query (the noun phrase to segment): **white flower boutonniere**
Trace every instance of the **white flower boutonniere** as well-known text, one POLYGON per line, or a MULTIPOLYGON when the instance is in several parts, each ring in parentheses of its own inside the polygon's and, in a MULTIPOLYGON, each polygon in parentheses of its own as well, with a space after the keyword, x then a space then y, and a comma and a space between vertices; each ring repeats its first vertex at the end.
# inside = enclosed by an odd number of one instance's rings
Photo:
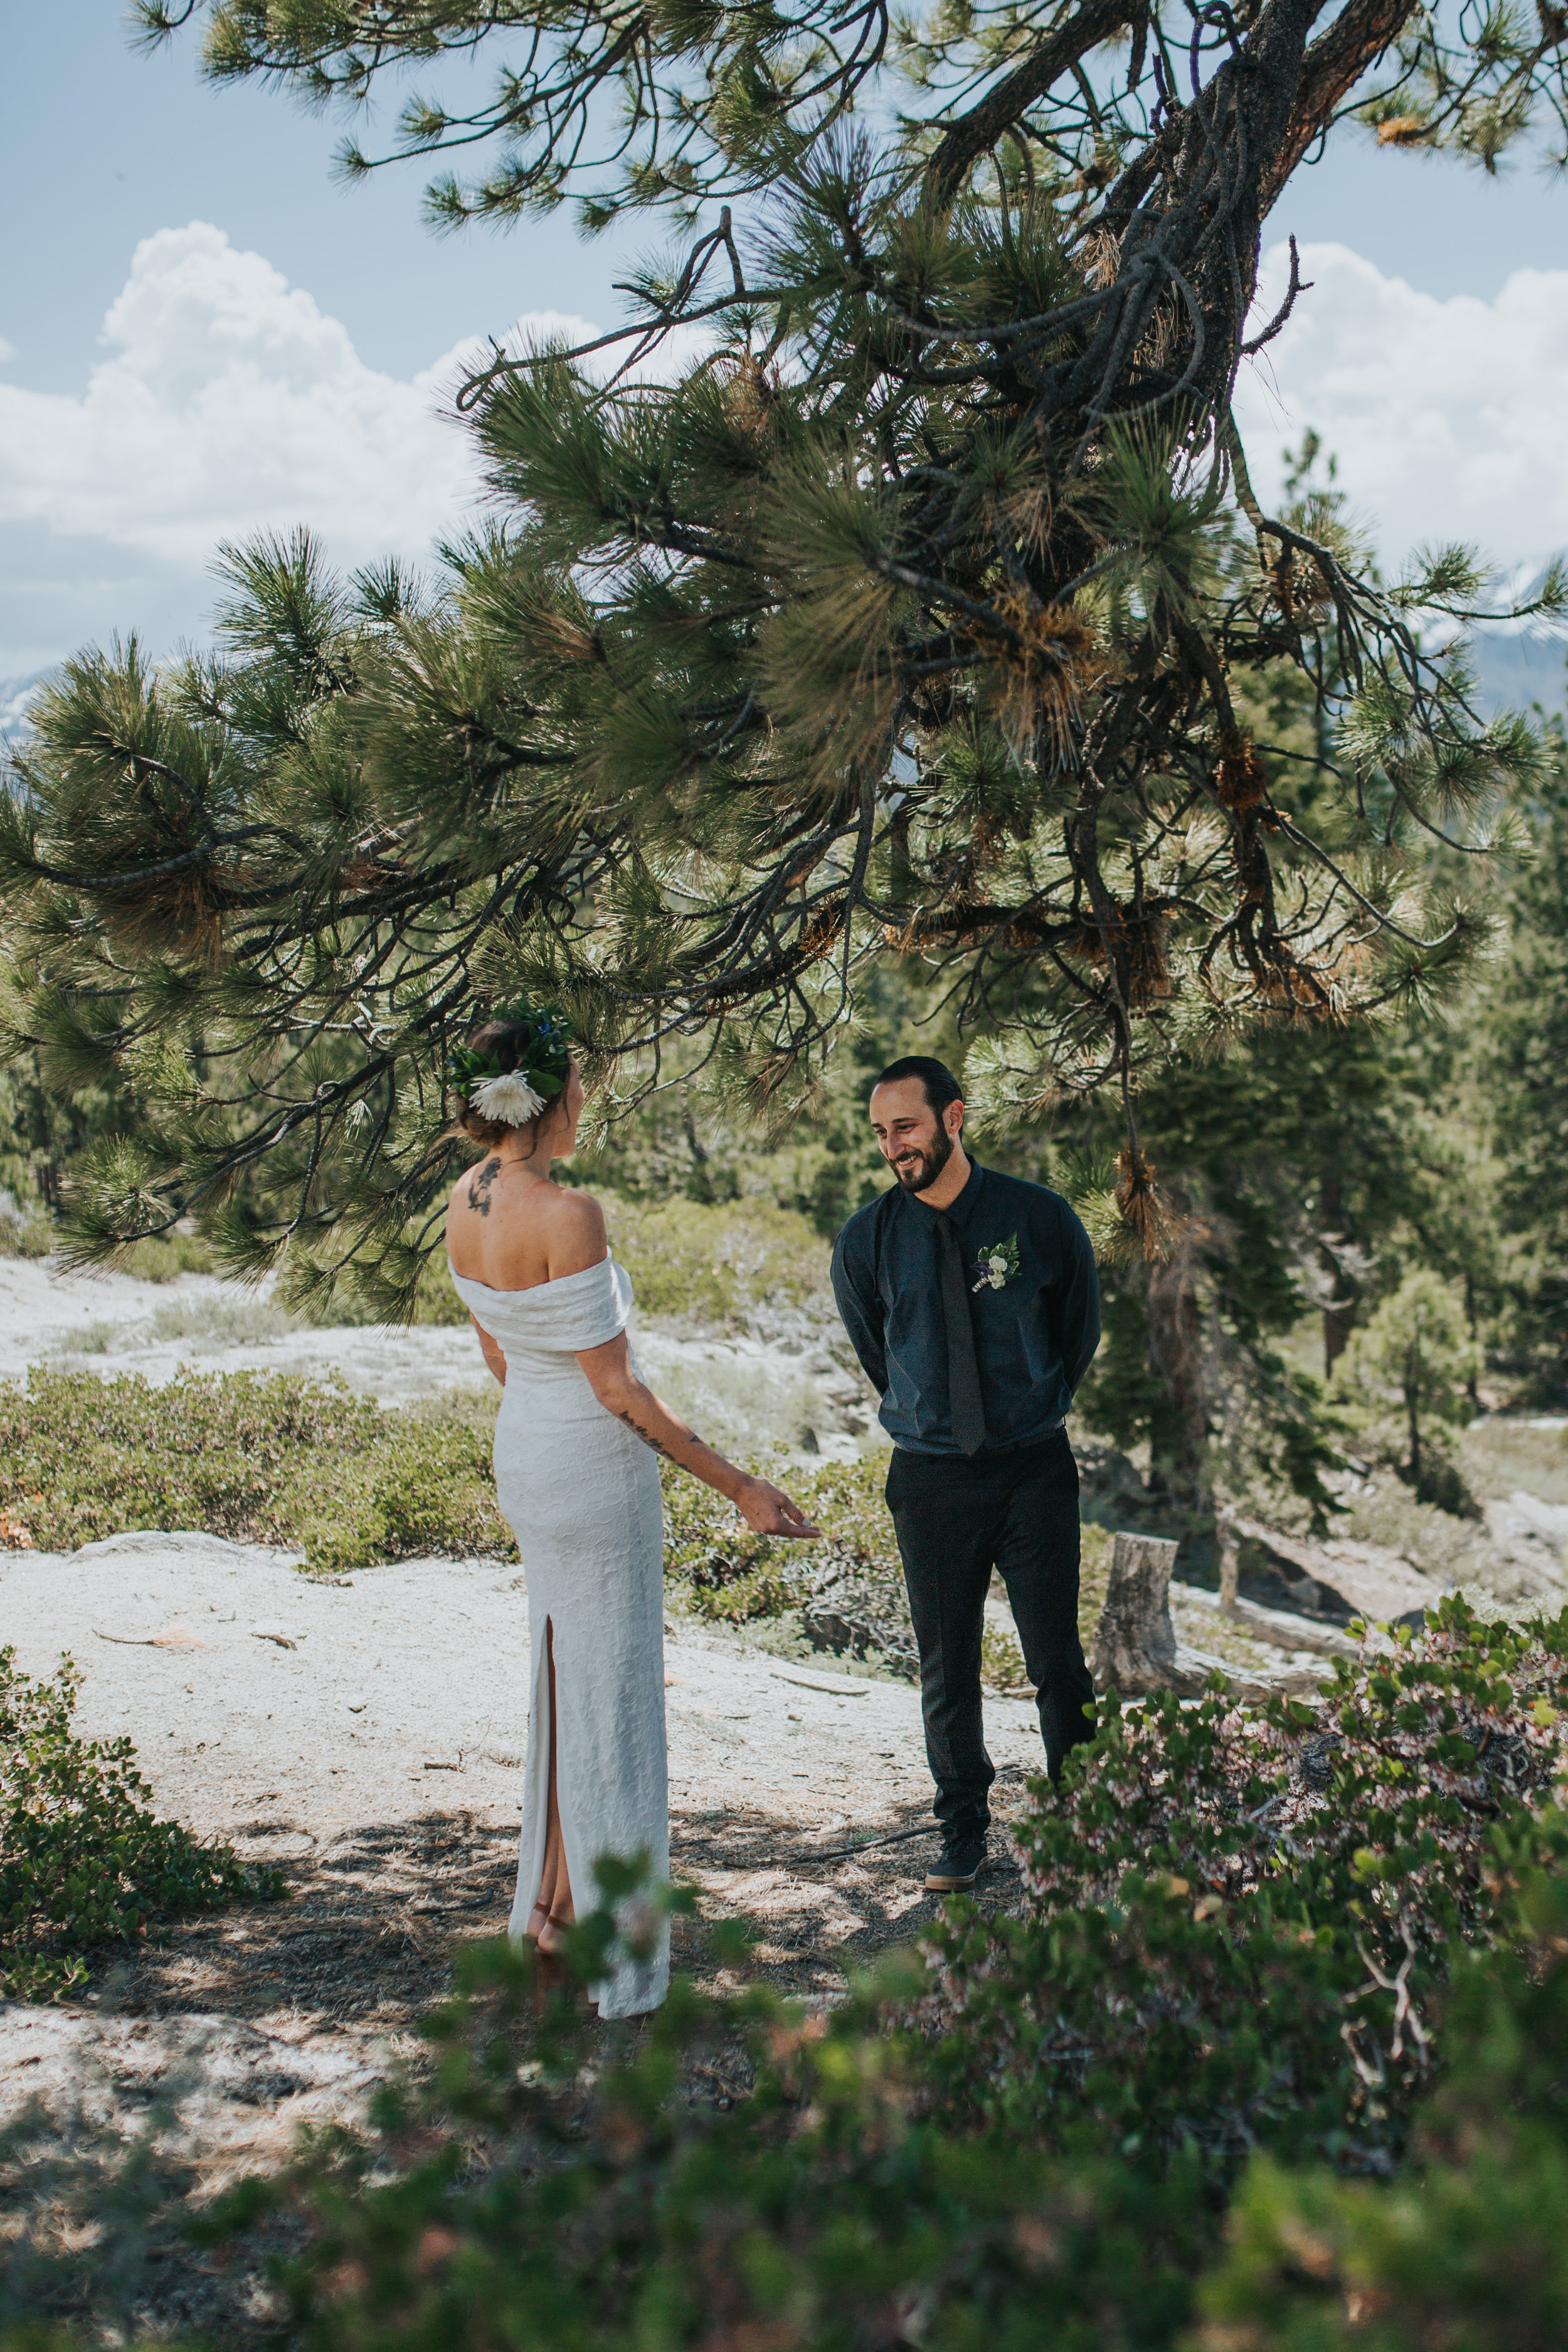
POLYGON ((1019 1255, 1016 1233, 1004 1242, 980 1248, 975 1262, 980 1276, 971 1287, 976 1292, 987 1287, 1000 1289, 1017 1276, 1019 1269, 1019 1255))

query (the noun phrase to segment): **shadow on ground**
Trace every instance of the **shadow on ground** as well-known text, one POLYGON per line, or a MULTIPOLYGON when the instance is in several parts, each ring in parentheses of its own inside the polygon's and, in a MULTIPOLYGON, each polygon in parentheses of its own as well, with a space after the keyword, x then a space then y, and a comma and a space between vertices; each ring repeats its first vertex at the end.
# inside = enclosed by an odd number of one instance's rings
MULTIPOLYGON (((264 2266, 289 2245, 291 2224, 275 2224, 232 2259, 197 2251, 182 2233, 184 2217, 237 2176, 282 2163, 301 2130, 354 2119, 376 2078, 419 2061, 418 2018, 449 1990, 454 1949, 503 1930, 514 1886, 515 1838, 459 1811, 356 1830, 318 1850, 305 1830, 277 1817, 239 1832, 241 1851, 279 1860, 291 1885, 289 1896, 172 1928, 164 1941, 106 1963, 81 2000, 54 2010, 0 2003, 0 2318, 85 2326, 98 2341, 183 2335, 237 2348, 260 2344, 279 2317, 264 2266)), ((804 1834, 797 1823, 740 1808, 674 1817, 672 1872, 698 1887, 704 1915, 747 1916, 758 1933, 752 1970, 787 1995, 830 2000, 852 1972, 919 1933, 935 1911, 921 1883, 935 1843, 927 1818, 909 1808, 847 1832, 804 1834)), ((1019 1883, 998 1834, 995 1865, 976 1894, 986 1909, 1005 1906, 1019 1883)), ((742 2085, 735 2067, 704 2068, 690 2095, 730 2099, 742 2085)), ((1022 1775, 998 1781, 999 1814, 1023 1801, 1022 1775)), ((685 1923, 677 1923, 676 1968, 692 1965, 698 1951, 685 1923)))

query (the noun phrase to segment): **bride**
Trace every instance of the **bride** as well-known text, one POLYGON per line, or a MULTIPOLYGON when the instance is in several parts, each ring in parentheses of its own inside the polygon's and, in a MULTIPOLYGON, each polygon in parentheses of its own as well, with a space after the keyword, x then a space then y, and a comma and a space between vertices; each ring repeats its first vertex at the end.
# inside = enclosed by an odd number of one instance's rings
MULTIPOLYGON (((518 1541, 528 1584, 532 1678, 519 1877, 510 1931, 554 1954, 602 1856, 647 1854, 656 1881, 668 1877, 668 1848, 663 1664, 661 1454, 726 1495, 758 1533, 805 1538, 819 1533, 779 1488, 734 1466, 699 1437, 641 1381, 625 1333, 633 1297, 628 1276, 608 1255, 605 1220, 597 1202, 551 1181, 552 1160, 571 1154, 584 1096, 566 1024, 552 1008, 503 1007, 451 1056, 461 1105, 455 1125, 483 1151, 449 1194, 446 1238, 454 1286, 475 1325, 486 1362, 504 1391, 493 1446, 498 1499, 518 1541)), ((601 2017, 637 2015, 659 2004, 668 1985, 668 1934, 647 1958, 626 1957, 595 1990, 601 2017)))

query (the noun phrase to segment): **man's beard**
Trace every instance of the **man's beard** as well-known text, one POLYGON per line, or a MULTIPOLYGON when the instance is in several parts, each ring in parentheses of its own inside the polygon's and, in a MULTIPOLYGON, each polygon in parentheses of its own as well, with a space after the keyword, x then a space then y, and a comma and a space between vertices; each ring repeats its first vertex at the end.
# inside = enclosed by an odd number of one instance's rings
POLYGON ((930 1149, 913 1148, 910 1157, 896 1165, 893 1171, 902 1188, 915 1193, 924 1192, 936 1181, 952 1155, 954 1139, 945 1127, 939 1125, 930 1149))

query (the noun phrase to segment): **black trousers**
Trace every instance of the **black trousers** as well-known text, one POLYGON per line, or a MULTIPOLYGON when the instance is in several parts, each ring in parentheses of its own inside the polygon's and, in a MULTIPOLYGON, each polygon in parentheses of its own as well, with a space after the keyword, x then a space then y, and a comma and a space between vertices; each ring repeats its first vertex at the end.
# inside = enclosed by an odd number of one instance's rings
POLYGON ((1085 1708, 1094 1696, 1076 1624, 1079 1575, 1079 1477, 1065 1430, 1012 1452, 971 1456, 923 1455, 895 1447, 885 1489, 898 1539, 921 1662, 922 1707, 928 1759, 937 1789, 934 1814, 944 1827, 982 1829, 989 1819, 988 1790, 995 1774, 983 1736, 980 1672, 984 1605, 994 1568, 1003 1578, 1037 1702, 1048 1771, 1055 1778, 1070 1748, 1094 1736, 1085 1708))

